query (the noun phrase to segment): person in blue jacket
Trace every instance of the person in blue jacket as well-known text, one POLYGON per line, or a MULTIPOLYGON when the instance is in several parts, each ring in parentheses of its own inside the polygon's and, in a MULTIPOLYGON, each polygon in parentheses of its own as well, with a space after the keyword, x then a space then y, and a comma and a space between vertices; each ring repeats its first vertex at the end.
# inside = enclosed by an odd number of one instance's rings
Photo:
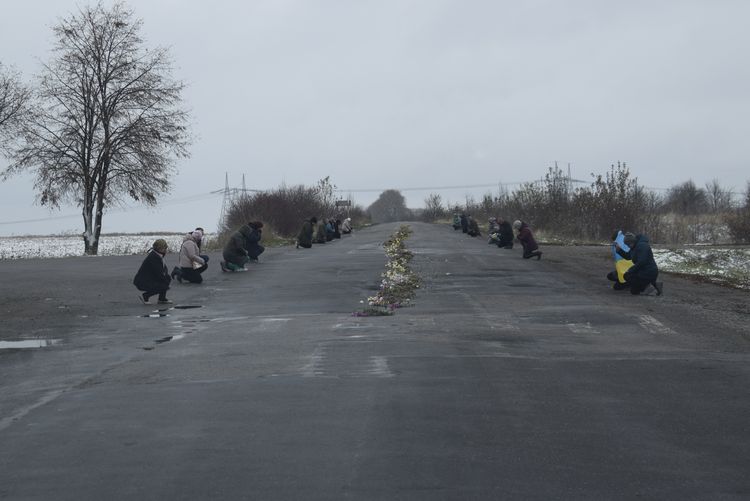
POLYGON ((624 273, 624 280, 630 284, 630 290, 631 294, 636 295, 643 293, 651 293, 649 286, 653 287, 658 295, 663 294, 663 286, 662 282, 657 282, 659 272, 658 267, 654 259, 652 250, 647 236, 642 234, 636 235, 630 233, 625 235, 624 240, 625 246, 629 247, 630 251, 625 251, 621 245, 616 243, 617 247, 617 253, 625 259, 631 260, 634 264, 624 273))

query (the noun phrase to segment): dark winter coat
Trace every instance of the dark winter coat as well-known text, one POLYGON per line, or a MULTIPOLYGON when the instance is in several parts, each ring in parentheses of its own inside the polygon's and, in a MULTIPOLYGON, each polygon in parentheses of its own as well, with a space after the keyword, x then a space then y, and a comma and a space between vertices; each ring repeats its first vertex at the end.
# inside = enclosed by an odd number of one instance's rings
POLYGON ((461 214, 460 218, 460 222, 463 234, 468 232, 468 220, 466 216, 461 214))
POLYGON ((168 269, 161 254, 159 254, 156 250, 152 249, 143 261, 139 269, 134 278, 133 283, 138 290, 151 292, 167 290, 171 281, 168 269))
POLYGON ((648 237, 645 235, 637 235, 635 244, 630 249, 630 253, 618 248, 617 251, 620 256, 633 262, 633 266, 628 269, 625 275, 635 276, 643 280, 652 281, 656 280, 658 273, 658 267, 654 259, 653 254, 648 237))
POLYGON ((298 241, 299 245, 309 247, 312 245, 313 231, 313 225, 310 220, 306 220, 303 224, 298 236, 298 241))
POLYGON ((530 228, 526 223, 522 222, 521 226, 518 233, 517 237, 519 241, 523 246, 524 254, 534 251, 538 249, 538 245, 533 236, 533 234, 530 228))
POLYGON ((262 237, 262 230, 251 225, 247 225, 240 229, 240 231, 243 235, 245 239, 245 249, 248 255, 252 259, 257 259, 260 254, 266 249, 259 243, 262 237))
POLYGON ((326 231, 326 225, 322 220, 317 226, 315 236, 315 243, 319 244, 323 244, 327 242, 326 231))
POLYGON ((481 236, 481 233, 478 224, 475 219, 471 218, 470 217, 468 224, 468 232, 467 230, 468 235, 472 236, 473 237, 481 236))
POLYGON ((248 225, 245 225, 238 230, 234 232, 230 237, 223 250, 223 256, 225 261, 233 263, 246 263, 247 261, 248 253, 246 249, 246 239, 252 230, 248 225))
POLYGON ((512 227, 509 221, 503 221, 499 226, 498 234, 498 238, 497 245, 500 247, 512 246, 514 237, 512 227))

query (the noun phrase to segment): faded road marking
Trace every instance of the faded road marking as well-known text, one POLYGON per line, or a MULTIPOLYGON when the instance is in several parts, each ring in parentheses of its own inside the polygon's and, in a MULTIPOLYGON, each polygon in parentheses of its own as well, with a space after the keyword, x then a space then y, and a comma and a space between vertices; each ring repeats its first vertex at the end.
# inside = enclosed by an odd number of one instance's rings
POLYGON ((326 355, 324 347, 318 346, 310 356, 309 359, 309 363, 302 368, 302 373, 303 377, 316 377, 325 375, 325 373, 322 366, 325 361, 326 355))
POLYGON ((390 370, 387 358, 383 356, 371 356, 370 359, 370 369, 365 374, 378 377, 393 377, 394 375, 390 370))
POLYGON ((663 324, 655 318, 649 315, 637 315, 638 322, 640 326, 652 334, 676 334, 676 332, 663 324))
POLYGON ((571 332, 577 334, 599 334, 601 332, 591 326, 590 321, 585 323, 571 323, 565 324, 571 332))

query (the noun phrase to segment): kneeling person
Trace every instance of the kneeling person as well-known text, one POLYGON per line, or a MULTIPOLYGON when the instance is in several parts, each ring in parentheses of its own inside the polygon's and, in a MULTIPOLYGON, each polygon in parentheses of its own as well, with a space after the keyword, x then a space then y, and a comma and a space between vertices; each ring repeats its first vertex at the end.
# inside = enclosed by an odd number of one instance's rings
POLYGON ((201 240, 203 236, 202 231, 197 230, 186 235, 184 239, 180 250, 179 261, 180 270, 176 275, 177 279, 181 282, 185 280, 191 283, 202 283, 203 279, 201 274, 207 269, 208 256, 199 254, 200 250, 198 244, 201 240))
POLYGON ((165 296, 171 281, 168 269, 164 261, 168 248, 167 242, 163 239, 157 239, 153 244, 151 249, 142 263, 137 273, 134 278, 133 283, 143 293, 139 297, 144 304, 148 304, 151 297, 158 294, 158 304, 171 304, 171 301, 165 296))

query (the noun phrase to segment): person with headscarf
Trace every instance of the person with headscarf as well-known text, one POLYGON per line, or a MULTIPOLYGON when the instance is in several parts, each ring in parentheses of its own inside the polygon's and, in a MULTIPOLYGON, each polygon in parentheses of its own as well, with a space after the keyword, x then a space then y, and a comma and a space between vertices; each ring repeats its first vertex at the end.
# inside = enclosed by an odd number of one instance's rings
POLYGON ((178 265, 172 272, 171 277, 176 279, 181 283, 185 280, 191 283, 196 283, 200 284, 203 280, 201 274, 207 269, 208 261, 208 255, 200 255, 200 250, 198 244, 203 236, 202 230, 196 230, 184 236, 183 241, 180 249, 178 265))
POLYGON ((341 233, 344 234, 349 234, 353 231, 352 230, 351 218, 345 218, 341 225, 341 233))
POLYGON ((513 224, 513 228, 518 232, 516 237, 523 247, 523 258, 528 259, 532 257, 537 257, 537 260, 541 259, 542 252, 538 250, 538 245, 528 224, 517 219, 513 224))
POLYGON ((317 223, 317 217, 311 217, 310 219, 303 222, 302 227, 298 235, 297 240, 296 248, 304 247, 302 248, 312 248, 313 236, 313 231, 317 223))
POLYGON ((142 263, 134 278, 133 283, 138 290, 143 292, 139 296, 140 301, 144 304, 148 304, 151 297, 158 294, 158 304, 171 304, 172 302, 167 298, 166 293, 169 288, 171 280, 167 266, 165 263, 165 257, 168 250, 168 243, 163 239, 156 239, 142 263))
POLYGON ((648 237, 642 234, 636 235, 630 233, 626 233, 623 238, 624 246, 616 242, 616 252, 624 258, 632 261, 633 265, 624 273, 623 277, 630 285, 630 290, 631 294, 636 295, 643 293, 649 294, 655 290, 657 295, 663 294, 663 282, 656 282, 659 272, 658 267, 655 261, 648 237), (629 251, 625 251, 625 246, 629 247, 629 251), (654 289, 649 289, 650 285, 654 289))

